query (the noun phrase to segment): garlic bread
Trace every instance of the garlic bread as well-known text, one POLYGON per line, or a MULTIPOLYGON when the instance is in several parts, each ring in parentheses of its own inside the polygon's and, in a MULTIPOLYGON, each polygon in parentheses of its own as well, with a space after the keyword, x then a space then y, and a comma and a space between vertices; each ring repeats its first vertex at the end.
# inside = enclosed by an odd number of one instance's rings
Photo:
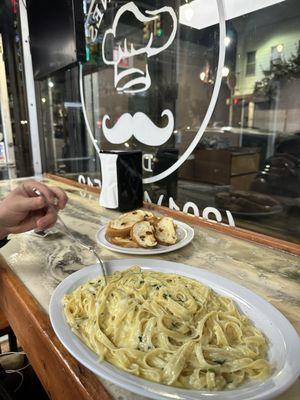
POLYGON ((156 246, 157 242, 154 236, 154 227, 147 221, 142 221, 135 224, 134 224, 131 230, 130 235, 132 240, 136 242, 139 246, 146 248, 151 248, 156 246))
POLYGON ((160 244, 165 245, 172 245, 176 243, 178 239, 176 231, 176 227, 172 218, 168 217, 162 217, 154 226, 155 233, 154 231, 154 233, 155 237, 160 244))

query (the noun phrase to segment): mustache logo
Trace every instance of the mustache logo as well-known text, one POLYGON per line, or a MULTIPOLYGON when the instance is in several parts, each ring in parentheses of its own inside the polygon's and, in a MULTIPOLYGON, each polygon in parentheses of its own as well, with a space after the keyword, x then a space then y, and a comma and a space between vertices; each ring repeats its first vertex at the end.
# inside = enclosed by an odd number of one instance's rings
POLYGON ((102 130, 106 139, 113 144, 119 144, 127 142, 133 135, 139 142, 149 146, 160 146, 166 142, 172 135, 174 127, 174 117, 172 111, 167 109, 162 112, 161 117, 168 116, 168 121, 167 126, 162 128, 156 126, 147 115, 141 112, 138 112, 133 115, 126 113, 122 114, 121 116, 112 128, 107 128, 107 122, 111 118, 106 114, 103 118, 102 130))

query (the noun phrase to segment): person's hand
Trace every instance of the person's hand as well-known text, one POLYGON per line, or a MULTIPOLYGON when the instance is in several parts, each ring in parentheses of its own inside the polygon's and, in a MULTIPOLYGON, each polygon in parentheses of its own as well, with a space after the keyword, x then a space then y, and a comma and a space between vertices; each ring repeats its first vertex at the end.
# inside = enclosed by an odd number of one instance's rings
POLYGON ((20 233, 35 229, 44 230, 49 228, 55 224, 58 210, 64 208, 68 200, 67 196, 62 189, 55 187, 50 187, 35 181, 27 181, 9 193, 0 203, 0 240, 11 233, 20 233), (43 197, 37 197, 32 188, 38 189, 54 207, 47 207, 47 203, 43 197))

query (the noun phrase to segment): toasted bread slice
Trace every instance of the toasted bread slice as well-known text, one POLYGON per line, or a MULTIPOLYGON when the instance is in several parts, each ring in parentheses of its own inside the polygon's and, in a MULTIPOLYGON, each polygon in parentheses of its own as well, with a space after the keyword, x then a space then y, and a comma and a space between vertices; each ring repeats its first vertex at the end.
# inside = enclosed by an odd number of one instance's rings
POLYGON ((152 225, 154 226, 159 220, 160 218, 153 214, 152 215, 152 216, 147 218, 146 216, 145 220, 147 221, 152 225))
POLYGON ((106 231, 106 235, 109 237, 126 237, 130 235, 130 231, 134 224, 140 221, 143 221, 145 216, 145 212, 141 210, 137 210, 123 214, 118 218, 114 220, 109 223, 106 231))
POLYGON ((137 222, 132 228, 130 233, 131 239, 135 241, 139 246, 146 248, 151 248, 156 246, 157 242, 154 236, 154 227, 147 221, 143 221, 141 222, 137 222))
POLYGON ((106 238, 112 243, 119 246, 126 248, 138 248, 139 246, 138 244, 129 237, 110 237, 106 238))
POLYGON ((148 211, 143 211, 144 213, 144 220, 146 221, 150 221, 156 218, 154 214, 152 212, 148 211))
POLYGON ((154 227, 155 231, 154 235, 158 242, 159 243, 165 245, 172 245, 176 243, 178 239, 177 237, 176 228, 173 219, 169 217, 163 217, 156 223, 154 227))

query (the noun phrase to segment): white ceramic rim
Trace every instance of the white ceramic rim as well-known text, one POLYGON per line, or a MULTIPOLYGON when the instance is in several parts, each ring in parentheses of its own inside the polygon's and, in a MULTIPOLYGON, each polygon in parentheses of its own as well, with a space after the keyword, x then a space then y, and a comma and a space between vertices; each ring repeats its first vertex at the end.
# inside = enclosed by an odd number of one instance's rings
POLYGON ((286 356, 283 368, 264 382, 259 382, 233 390, 214 392, 190 390, 166 386, 145 380, 120 370, 107 362, 98 363, 97 355, 87 348, 71 330, 64 318, 61 302, 62 296, 89 279, 99 276, 99 266, 95 265, 81 269, 68 277, 56 287, 52 295, 49 307, 50 318, 54 331, 67 350, 81 363, 97 375, 129 391, 154 399, 166 399, 189 400, 203 399, 224 400, 263 400, 270 399, 282 393, 295 382, 300 373, 300 340, 298 334, 287 319, 272 305, 251 291, 234 282, 210 272, 197 268, 182 264, 167 261, 144 258, 113 260, 106 262, 106 269, 121 270, 133 265, 139 265, 144 269, 177 272, 181 273, 184 269, 184 275, 196 279, 233 298, 240 305, 250 306, 262 318, 271 323, 272 330, 277 330, 284 346, 286 356))

